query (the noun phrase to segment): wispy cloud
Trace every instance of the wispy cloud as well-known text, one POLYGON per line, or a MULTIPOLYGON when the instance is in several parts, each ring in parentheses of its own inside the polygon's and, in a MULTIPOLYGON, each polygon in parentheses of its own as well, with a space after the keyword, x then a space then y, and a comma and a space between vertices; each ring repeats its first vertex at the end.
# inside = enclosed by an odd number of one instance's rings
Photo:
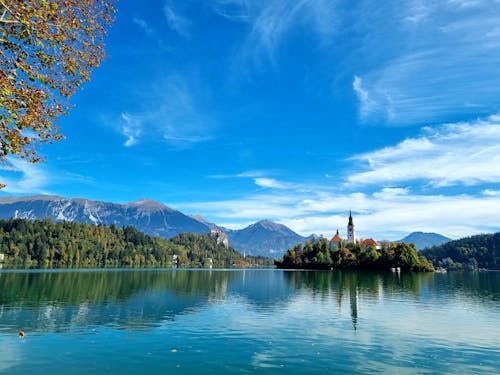
POLYGON ((299 30, 319 38, 320 42, 329 41, 336 29, 335 14, 335 2, 327 0, 302 0, 298 1, 292 0, 272 0, 261 2, 256 2, 241 0, 215 0, 211 3, 214 11, 219 15, 233 22, 245 22, 250 24, 250 30, 246 42, 243 46, 242 55, 246 58, 257 62, 265 58, 275 63, 277 49, 290 37, 299 30))
POLYGON ((252 5, 256 4, 250 0, 212 0, 211 6, 214 12, 220 16, 225 18, 233 22, 250 22, 252 18, 252 5))
MULTIPOLYGON (((6 163, 0 164, 0 182, 7 185, 0 193, 17 194, 50 194, 57 194, 54 189, 59 185, 64 184, 73 184, 95 186, 96 182, 94 178, 65 169, 55 169, 49 166, 49 163, 29 163, 24 160, 12 157, 8 157, 6 163)), ((70 166, 74 165, 75 161, 66 162, 70 166)))
POLYGON ((132 20, 134 24, 138 25, 143 32, 148 35, 152 35, 153 34, 153 30, 150 26, 144 19, 135 17, 132 20))
POLYGON ((175 32, 181 36, 185 38, 189 38, 191 33, 192 24, 189 19, 181 15, 174 5, 172 1, 166 1, 163 10, 168 24, 171 29, 175 32))
POLYGON ((6 164, 2 164, 0 168, 0 182, 8 186, 2 190, 8 193, 20 194, 47 193, 46 188, 47 184, 49 183, 50 177, 43 167, 43 164, 37 164, 29 163, 23 160, 9 157, 6 164))
POLYGON ((124 142, 124 146, 129 147, 137 143, 137 140, 140 135, 141 131, 142 122, 140 118, 136 118, 127 113, 122 113, 121 116, 122 119, 125 123, 122 128, 122 131, 125 137, 127 137, 126 141, 124 142))
POLYGON ((293 184, 288 182, 280 181, 274 178, 268 176, 275 172, 268 170, 269 171, 260 170, 262 171, 255 170, 257 171, 247 171, 236 174, 216 175, 212 175, 208 178, 219 179, 250 179, 257 186, 261 188, 270 189, 275 189, 282 190, 293 189, 297 188, 298 190, 298 185, 293 184))
POLYGON ((209 114, 202 111, 197 98, 202 89, 198 84, 188 80, 179 75, 173 75, 156 81, 145 89, 139 92, 139 96, 145 96, 137 99, 140 108, 127 110, 121 113, 120 131, 126 138, 124 145, 128 147, 135 145, 143 138, 164 141, 176 148, 184 148, 213 139, 212 128, 209 122, 209 114))
POLYGON ((280 189, 285 189, 287 188, 287 184, 280 182, 275 179, 271 178, 260 177, 254 179, 255 184, 261 187, 267 188, 280 189))
MULTIPOLYGON (((371 68, 357 73, 359 85, 352 85, 360 101, 360 118, 367 122, 378 122, 393 124, 417 124, 437 122, 447 116, 456 114, 473 115, 491 113, 500 106, 500 69, 500 44, 496 32, 500 23, 500 12, 491 12, 499 6, 495 0, 434 2, 429 0, 415 0, 405 9, 401 9, 403 17, 388 17, 385 11, 373 13, 376 18, 357 26, 366 37, 366 42, 362 48, 365 54, 375 51, 376 60, 372 61, 371 68), (374 29, 384 22, 390 22, 390 28, 374 29), (384 42, 386 53, 379 53, 379 44, 384 42)), ((395 4, 390 3, 389 10, 399 9, 395 4)))
POLYGON ((436 129, 427 128, 427 134, 417 138, 409 138, 397 145, 353 157, 353 161, 365 161, 367 170, 349 175, 346 183, 361 185, 374 184, 391 185, 395 183, 418 180, 422 180, 436 186, 463 185, 475 185, 483 183, 500 183, 500 116, 495 115, 483 120, 472 122, 445 125, 436 129))
POLYGON ((356 75, 355 75, 353 79, 352 87, 356 94, 360 104, 360 112, 363 117, 367 116, 376 110, 378 103, 370 98, 370 93, 363 87, 362 78, 356 75))

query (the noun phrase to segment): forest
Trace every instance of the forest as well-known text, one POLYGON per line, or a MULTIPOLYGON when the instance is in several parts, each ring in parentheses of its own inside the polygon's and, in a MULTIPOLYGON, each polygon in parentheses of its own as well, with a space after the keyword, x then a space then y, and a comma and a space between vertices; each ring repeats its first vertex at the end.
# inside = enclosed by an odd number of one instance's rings
POLYGON ((451 269, 467 269, 472 270, 480 268, 495 270, 500 269, 500 232, 492 234, 484 234, 468 237, 453 241, 448 242, 439 246, 424 249, 420 252, 432 261, 435 266, 451 269))
POLYGON ((231 248, 217 243, 217 239, 208 234, 181 234, 169 240, 157 237, 148 236, 129 226, 125 227, 85 224, 74 222, 54 222, 50 219, 32 221, 27 219, 0 220, 0 252, 3 256, 2 268, 77 268, 130 267, 168 267, 172 266, 185 267, 221 267, 263 265, 271 261, 264 258, 245 257, 231 248))
POLYGON ((333 249, 330 249, 328 240, 325 237, 313 240, 308 240, 304 245, 298 244, 293 248, 288 250, 285 254, 282 261, 276 261, 277 267, 282 268, 313 269, 354 269, 387 270, 398 267, 402 270, 420 272, 434 270, 432 263, 427 260, 424 256, 418 256, 416 248, 413 244, 399 243, 388 243, 383 245, 381 249, 377 249, 372 246, 365 246, 360 243, 343 243, 339 246, 335 245, 333 249))

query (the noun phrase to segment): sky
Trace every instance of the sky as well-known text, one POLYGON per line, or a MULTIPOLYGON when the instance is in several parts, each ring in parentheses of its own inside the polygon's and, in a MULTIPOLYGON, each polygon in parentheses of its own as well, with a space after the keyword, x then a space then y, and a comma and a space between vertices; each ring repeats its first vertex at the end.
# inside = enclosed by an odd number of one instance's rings
POLYGON ((353 213, 357 236, 396 240, 413 231, 435 232, 454 238, 500 230, 500 0, 417 0, 376 2, 367 0, 154 0, 143 1, 119 0, 116 21, 106 38, 107 59, 71 101, 75 108, 57 122, 67 139, 40 149, 47 162, 33 165, 12 157, 0 170, 0 180, 8 185, 0 196, 47 194, 123 203, 145 198, 160 201, 187 214, 198 214, 219 225, 237 230, 264 218, 285 224, 301 235, 322 234, 330 238, 338 228, 344 237, 350 209, 353 213))

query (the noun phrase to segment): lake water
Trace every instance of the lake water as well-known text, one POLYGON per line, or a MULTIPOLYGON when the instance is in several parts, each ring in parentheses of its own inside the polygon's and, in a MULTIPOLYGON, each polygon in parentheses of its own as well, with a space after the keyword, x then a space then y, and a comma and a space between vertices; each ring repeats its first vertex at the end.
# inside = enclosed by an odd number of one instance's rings
POLYGON ((249 374, 331 374, 335 373, 484 374, 500 373, 500 273, 489 272, 473 273, 415 274, 323 271, 237 270, 118 270, 33 272, 0 271, 0 373, 11 374, 249 374), (17 336, 21 330, 25 332, 24 339, 17 336))

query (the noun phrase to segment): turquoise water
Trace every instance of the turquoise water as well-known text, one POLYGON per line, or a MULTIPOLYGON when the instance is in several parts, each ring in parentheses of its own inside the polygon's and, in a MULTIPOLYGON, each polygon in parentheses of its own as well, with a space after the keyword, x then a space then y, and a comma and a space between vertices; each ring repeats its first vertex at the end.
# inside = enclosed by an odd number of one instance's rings
POLYGON ((101 270, 97 271, 0 272, 0 373, 11 374, 196 374, 204 373, 230 374, 317 374, 334 373, 483 374, 500 373, 500 273, 410 274, 322 271, 238 270, 101 270), (25 332, 24 339, 17 336, 21 330, 25 332))

